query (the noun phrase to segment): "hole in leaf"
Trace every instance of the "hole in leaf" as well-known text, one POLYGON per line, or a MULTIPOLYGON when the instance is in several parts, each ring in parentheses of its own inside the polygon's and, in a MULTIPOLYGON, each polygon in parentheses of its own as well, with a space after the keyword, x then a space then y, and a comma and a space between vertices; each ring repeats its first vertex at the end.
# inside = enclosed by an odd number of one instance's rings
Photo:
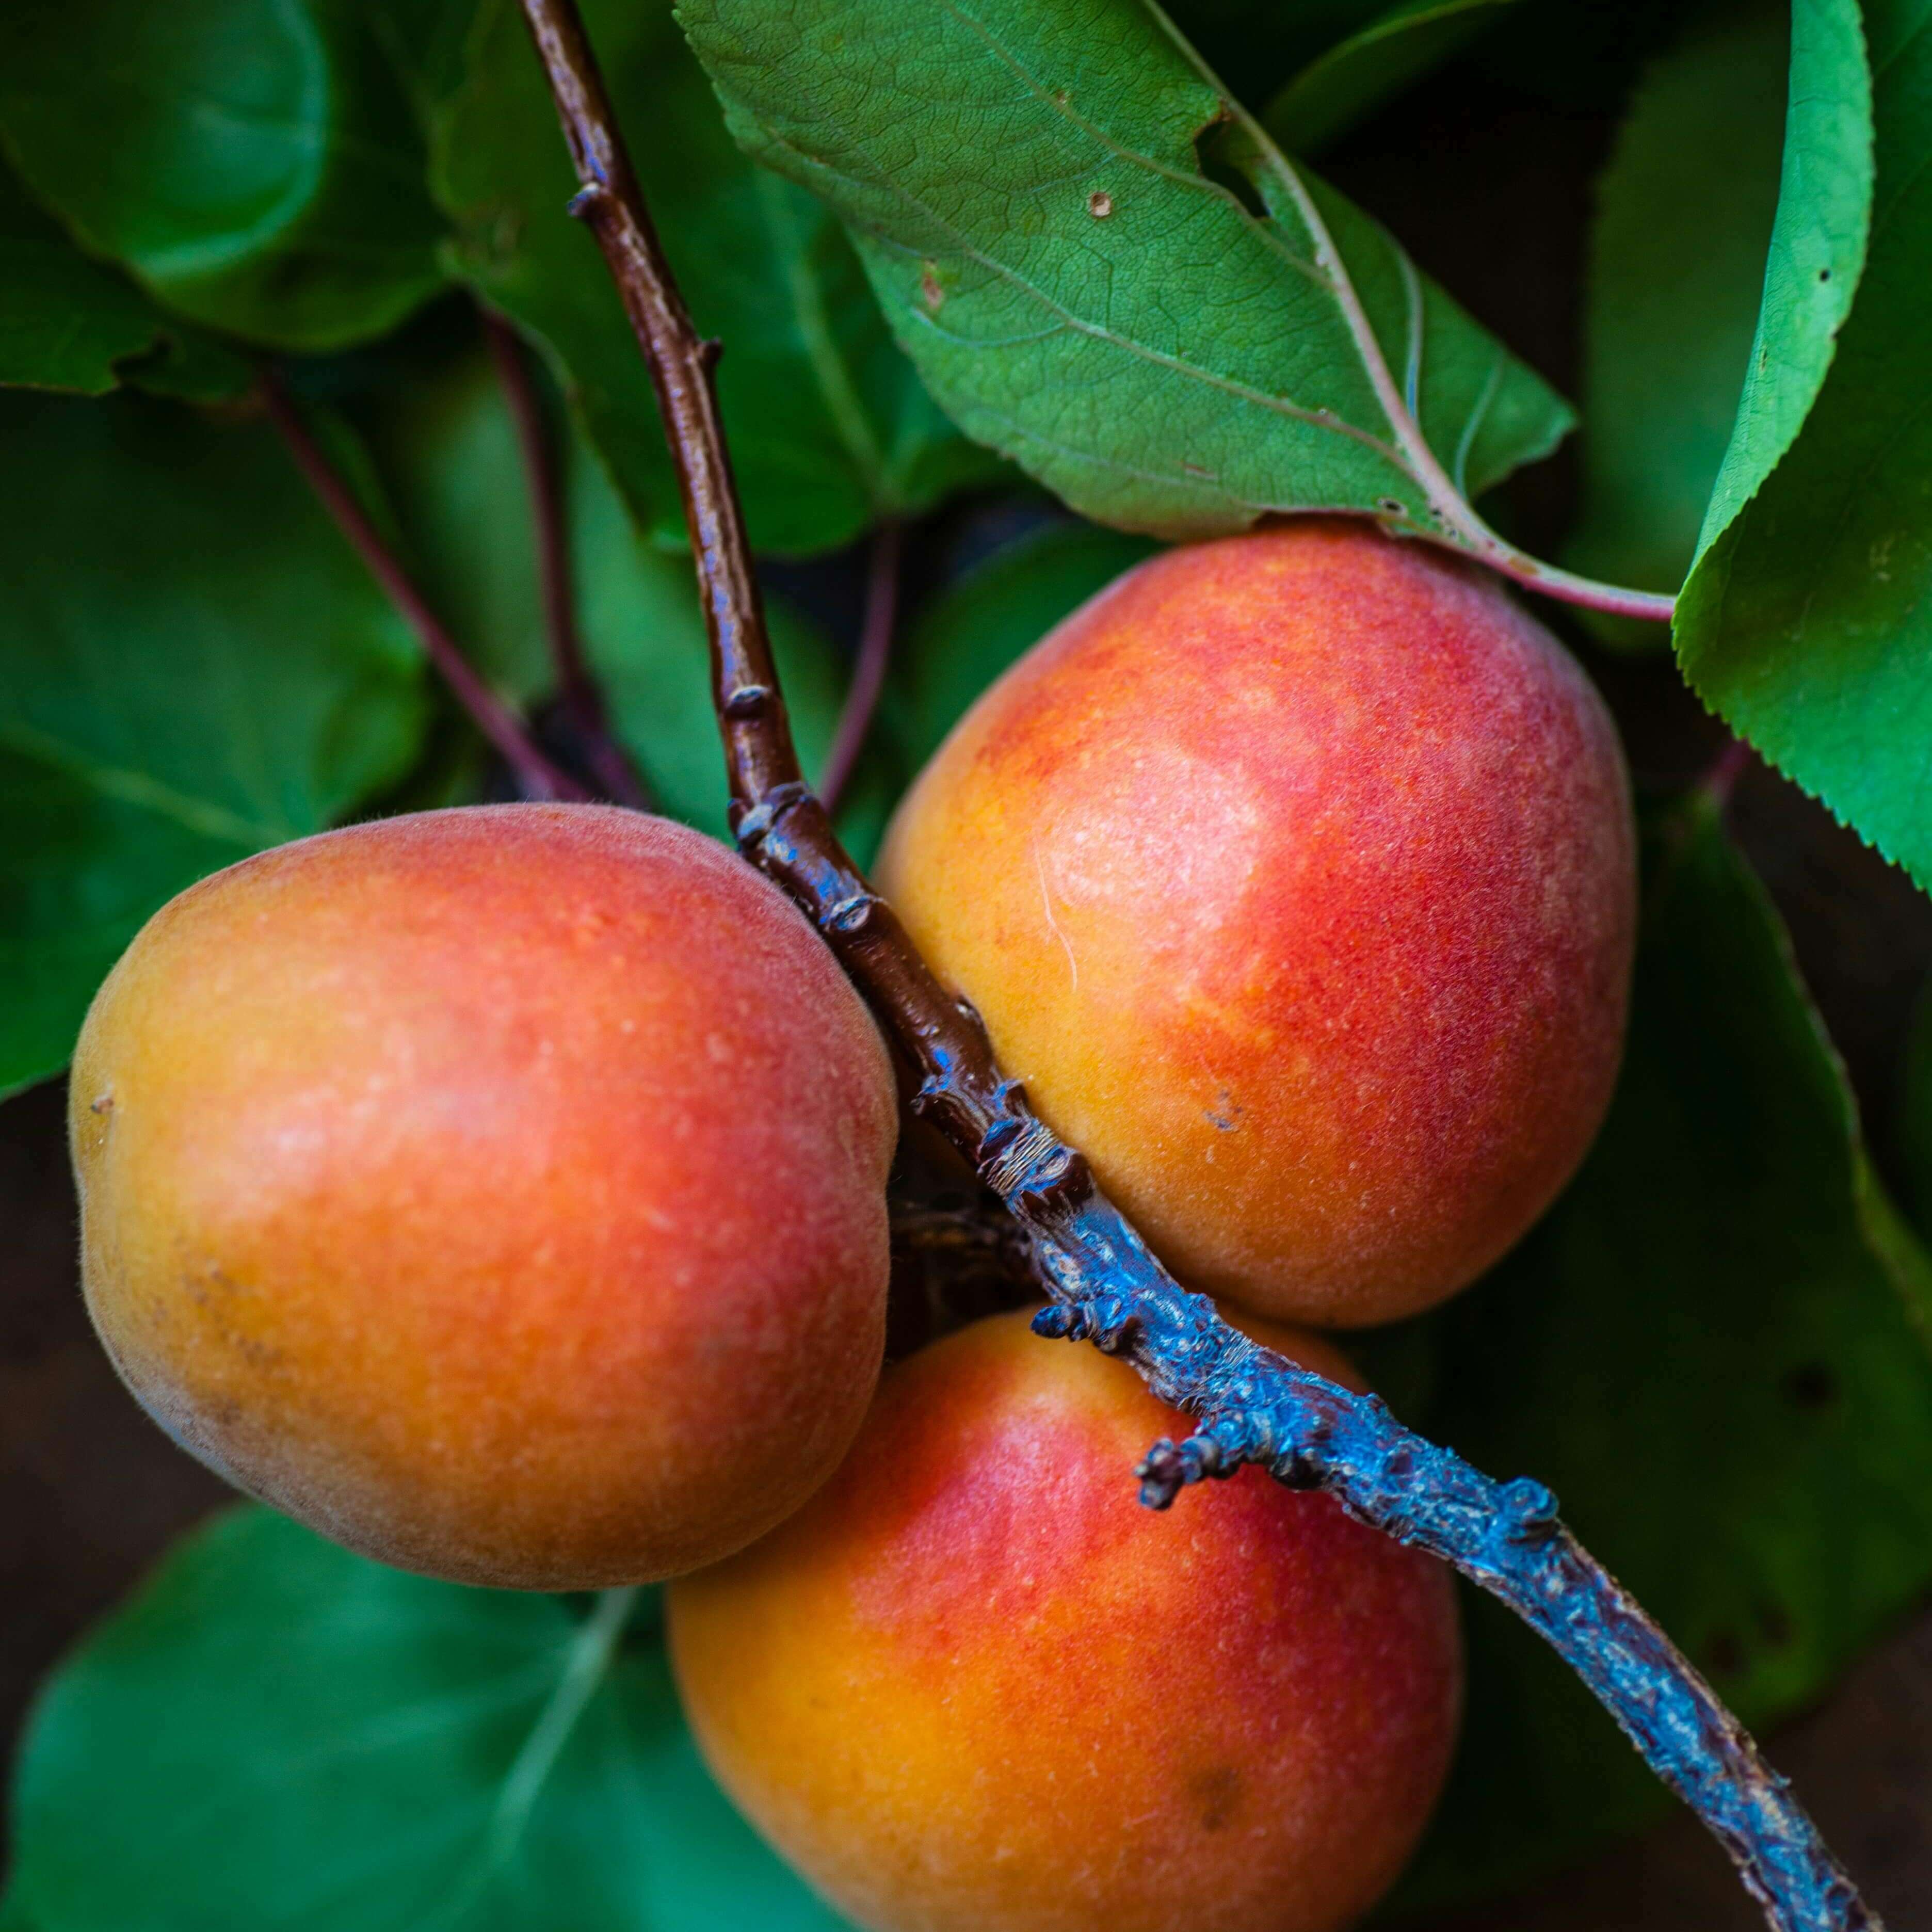
POLYGON ((1270 218, 1268 208, 1250 175, 1257 158, 1252 142, 1244 129, 1232 119, 1224 116, 1212 121, 1197 133, 1193 141, 1198 166, 1203 178, 1232 194, 1250 215, 1263 221, 1270 218))

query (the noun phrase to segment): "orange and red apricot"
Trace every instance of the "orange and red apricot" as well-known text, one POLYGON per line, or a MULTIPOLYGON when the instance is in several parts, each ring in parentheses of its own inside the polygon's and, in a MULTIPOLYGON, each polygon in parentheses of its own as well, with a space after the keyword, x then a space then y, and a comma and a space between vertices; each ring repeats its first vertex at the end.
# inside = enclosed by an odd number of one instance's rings
POLYGON ((888 1252, 884 1184, 897 1131, 894 1090, 882 1040, 829 952, 778 891, 718 844, 669 822, 602 808, 530 805, 434 812, 357 826, 268 851, 196 884, 155 914, 102 987, 86 1022, 72 1073, 71 1134, 82 1196, 85 1286, 94 1322, 131 1390, 178 1441, 238 1484, 352 1547, 400 1566, 475 1582, 555 1589, 638 1581, 712 1562, 752 1540, 800 1504, 836 1465, 861 1422, 881 1364, 888 1252))
POLYGON ((982 695, 927 767, 897 814, 880 864, 881 885, 936 971, 981 1010, 1004 1064, 1184 1279, 1261 1313, 1327 1324, 1366 1324, 1416 1311, 1463 1286, 1520 1238, 1578 1165, 1606 1108, 1620 1056, 1635 924, 1634 842, 1628 777, 1604 703, 1573 659, 1488 574, 1426 546, 1339 521, 1304 523, 1170 551, 1136 568, 1074 614, 982 695))
MULTIPOLYGON (((1166 1515, 1138 1506, 1133 1468, 1152 1440, 1186 1429, 1122 1362, 1031 1336, 1024 1312, 980 1322, 890 1369, 854 1450, 826 1486, 770 1537, 670 1588, 668 1623, 674 1669, 699 1744, 722 1785, 772 1841, 838 1909, 877 1932, 1330 1932, 1364 1911, 1396 1875, 1425 1822, 1446 1771, 1457 1727, 1462 1670, 1455 1597, 1442 1568, 1352 1520, 1326 1496, 1290 1492, 1256 1468, 1189 1492, 1166 1515)), ((1353 1370, 1323 1342, 1256 1327, 1257 1336, 1323 1373, 1354 1382, 1353 1370)))

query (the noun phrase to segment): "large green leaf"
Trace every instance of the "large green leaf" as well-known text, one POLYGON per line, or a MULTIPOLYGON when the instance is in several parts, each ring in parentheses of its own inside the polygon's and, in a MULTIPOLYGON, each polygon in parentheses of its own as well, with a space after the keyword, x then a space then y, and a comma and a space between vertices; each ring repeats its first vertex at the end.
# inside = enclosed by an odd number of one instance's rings
MULTIPOLYGON (((412 372, 390 389, 368 424, 371 448, 413 573, 472 658, 507 696, 525 704, 548 694, 553 679, 543 632, 526 486, 512 422, 492 369, 481 355, 460 356, 431 371, 412 372)), ((562 465, 575 586, 586 652, 606 688, 616 722, 664 812, 725 836, 727 785, 708 679, 708 646, 688 554, 663 550, 640 535, 600 463, 572 436, 562 465)), ((846 660, 821 632, 776 597, 766 599, 773 642, 802 757, 813 771, 830 742, 848 680, 846 660)), ((840 811, 840 829, 856 852, 869 854, 900 777, 887 746, 864 764, 840 811)))
POLYGON ((0 398, 0 1092, 64 1065, 94 987, 140 924, 160 904, 199 876, 260 848, 317 829, 399 774, 416 750, 423 710, 420 667, 411 639, 308 495, 284 453, 264 428, 214 426, 186 410, 138 401, 80 402, 18 394, 0 398))
POLYGON ((114 271, 82 255, 54 220, 34 204, 14 173, 0 157, 0 383, 101 395, 117 387, 131 368, 172 359, 178 330, 146 296, 114 271))
POLYGON ((385 332, 438 286, 440 220, 428 197, 422 123, 471 0, 14 0, 0 14, 0 131, 22 175, 92 252, 124 262, 163 302, 182 314, 264 343, 299 349, 328 348, 385 332))
MULTIPOLYGON (((1700 555, 1680 603, 1676 644, 1686 677, 1728 722, 1923 884, 1932 884, 1932 0, 1870 0, 1864 14, 1875 89, 1876 182, 1864 277, 1826 374, 1817 326, 1802 339, 1824 381, 1801 430, 1784 386, 1764 380, 1780 408, 1748 392, 1738 432, 1704 529, 1700 555), (1763 464, 1782 451, 1782 461, 1758 484, 1763 464)), ((1809 209, 1814 180, 1836 178, 1806 148, 1787 154, 1786 183, 1754 371, 1768 352, 1774 373, 1791 349, 1774 319, 1834 304, 1852 259, 1858 87, 1849 51, 1810 87, 1813 116, 1835 102, 1850 154, 1842 158, 1843 194, 1807 224, 1786 208, 1809 209)), ((1793 134, 1798 133, 1800 70, 1794 57, 1793 134)))
POLYGON ((405 1575, 350 1555, 265 1510, 236 1508, 186 1541, 132 1600, 98 1628, 54 1677, 35 1711, 22 1757, 14 1809, 17 1912, 50 1932, 708 1932, 731 1925, 769 1932, 838 1932, 842 1924, 758 1841, 704 1773, 677 1708, 650 1595, 618 1590, 588 1602, 468 1588, 405 1575))
POLYGON ((850 223, 892 325, 939 398, 971 434, 1017 459, 1075 507, 1102 521, 1166 535, 1202 535, 1243 528, 1268 512, 1327 507, 1368 512, 1397 529, 1461 539, 1472 532, 1464 496, 1552 447, 1570 422, 1565 406, 1414 269, 1382 230, 1278 154, 1145 0, 683 0, 679 14, 725 99, 733 130, 753 152, 826 198, 850 223))
MULTIPOLYGON (((848 542, 876 520, 923 511, 953 486, 988 472, 988 460, 947 423, 890 336, 839 224, 807 194, 747 160, 726 134, 716 99, 671 22, 668 0, 602 0, 584 10, 660 234, 698 326, 725 344, 718 382, 735 466, 754 543, 763 550, 797 554, 848 542)), ((453 259, 465 276, 546 344, 638 520, 676 538, 682 523, 660 422, 638 346, 594 242, 564 211, 574 184, 552 106, 514 0, 484 0, 468 47, 464 80, 436 123, 435 188, 458 230, 453 259)))
MULTIPOLYGON (((1610 1120, 1580 1176, 1522 1246, 1472 1293, 1419 1326, 1434 1358, 1414 1420, 1497 1474, 1532 1474, 1552 1484, 1569 1523, 1670 1632, 1747 1723, 1762 1728, 1804 1706, 1932 1583, 1932 1358, 1924 1343, 1929 1266, 1872 1178, 1843 1072, 1798 980, 1777 915, 1700 796, 1652 829, 1628 1055, 1610 1120)), ((1665 1793, 1565 1666, 1505 1612, 1472 1599, 1468 1729, 1450 1796, 1405 1896, 1437 1903, 1518 1881, 1663 1805, 1665 1793)))
POLYGON ((1517 0, 1398 0, 1398 3, 1312 62, 1274 95, 1263 117, 1270 132, 1286 151, 1304 156, 1316 154, 1498 22, 1502 9, 1517 0))
MULTIPOLYGON (((1685 578, 1732 431, 1756 332, 1779 184, 1790 46, 1790 10, 1778 0, 1747 0, 1708 12, 1644 77, 1598 190, 1598 214, 1592 247, 1584 406, 1582 505, 1566 562, 1591 574, 1673 592, 1685 578)), ((1629 626, 1630 640, 1662 648, 1669 640, 1657 626, 1629 626)))

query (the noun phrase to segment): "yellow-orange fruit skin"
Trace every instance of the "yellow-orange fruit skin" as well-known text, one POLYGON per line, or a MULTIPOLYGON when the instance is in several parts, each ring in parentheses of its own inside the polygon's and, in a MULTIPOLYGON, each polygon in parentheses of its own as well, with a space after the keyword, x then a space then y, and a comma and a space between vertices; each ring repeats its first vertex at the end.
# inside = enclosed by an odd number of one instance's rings
MULTIPOLYGON (((1133 1468, 1152 1441, 1185 1428, 1120 1362, 1030 1335, 1024 1312, 979 1322, 890 1370, 851 1456, 803 1511, 734 1559, 674 1584, 668 1596, 672 1661, 700 1748, 728 1792, 818 1891, 870 1932, 1324 1932, 1352 1923, 1392 1882, 1420 1832, 1446 1773, 1459 1718, 1462 1663, 1454 1595, 1442 1568, 1348 1520, 1327 1496, 1289 1492, 1255 1468, 1189 1492, 1165 1515, 1138 1506, 1133 1468)), ((1353 1381, 1348 1366, 1317 1341, 1263 1334, 1320 1371, 1353 1381)))
POLYGON ((794 1509, 835 1466, 864 1416, 882 1358, 887 1244, 884 1184, 896 1130, 890 1068, 874 1026, 823 946, 778 891, 712 842, 666 821, 604 808, 530 805, 433 812, 356 826, 273 850, 201 882, 155 915, 102 986, 82 1030, 70 1089, 88 1310, 121 1374, 170 1434, 239 1486, 357 1550, 401 1567, 477 1583, 550 1589, 598 1587, 678 1573, 739 1548, 794 1509))
POLYGON ((1429 547, 1331 520, 1170 550, 1132 572, 1070 618, 986 694, 930 763, 896 816, 879 867, 881 885, 930 962, 984 1015, 1002 1062, 1178 1274, 1261 1313, 1330 1325, 1370 1323, 1415 1312, 1463 1286, 1519 1238, 1576 1168, 1601 1120, 1620 1058, 1635 921, 1634 841, 1626 769, 1606 708, 1574 661, 1485 573, 1429 547))

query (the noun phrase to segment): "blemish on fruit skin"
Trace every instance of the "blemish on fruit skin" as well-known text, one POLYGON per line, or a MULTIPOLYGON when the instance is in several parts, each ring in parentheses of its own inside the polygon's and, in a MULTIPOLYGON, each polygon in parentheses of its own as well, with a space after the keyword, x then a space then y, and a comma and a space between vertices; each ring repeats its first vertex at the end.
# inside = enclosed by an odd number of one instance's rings
POLYGON ((1090 194, 1087 205, 1089 214, 1096 220, 1106 219, 1113 213, 1114 204, 1111 194, 1106 190, 1096 189, 1090 194))
POLYGON ((1241 1806, 1243 1780, 1239 1771, 1232 1766, 1222 1766, 1195 1775, 1188 1780, 1189 1793, 1198 1804, 1202 1828, 1211 1834, 1227 1829, 1241 1806))
POLYGON ((112 1113, 114 1104, 112 1088, 104 1090, 90 1103, 89 1112, 98 1116, 105 1117, 112 1113))

